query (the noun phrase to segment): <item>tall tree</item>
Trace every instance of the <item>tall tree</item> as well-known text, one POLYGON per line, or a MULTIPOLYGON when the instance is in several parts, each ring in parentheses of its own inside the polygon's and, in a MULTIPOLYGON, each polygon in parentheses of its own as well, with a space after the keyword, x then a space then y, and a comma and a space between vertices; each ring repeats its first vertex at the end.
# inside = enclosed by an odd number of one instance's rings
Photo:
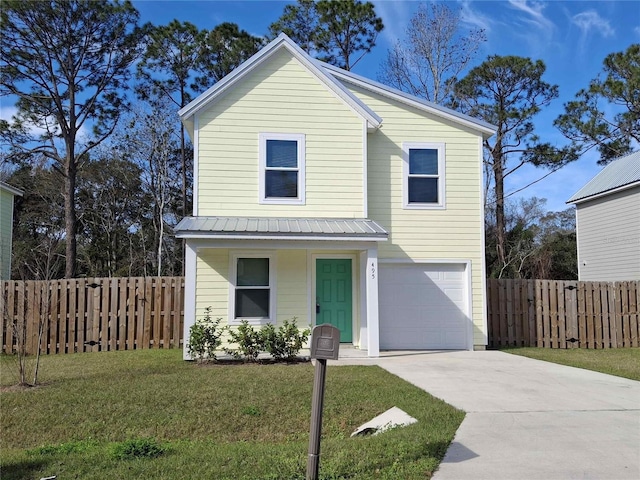
POLYGON ((507 232, 505 220, 505 198, 504 185, 505 179, 526 164, 556 169, 577 158, 575 150, 568 148, 559 149, 548 143, 541 143, 534 131, 533 117, 545 106, 558 96, 558 87, 543 81, 542 77, 545 71, 545 64, 539 60, 535 62, 527 58, 511 56, 489 56, 487 60, 477 67, 455 85, 455 106, 465 113, 482 119, 498 127, 495 135, 484 141, 484 161, 488 164, 492 182, 494 203, 491 207, 496 221, 496 252, 499 263, 503 265, 507 262, 507 232))
POLYGON ((449 98, 453 90, 453 79, 459 76, 475 56, 482 42, 487 40, 483 29, 473 29, 462 31, 460 23, 460 10, 454 11, 446 3, 433 3, 431 4, 421 4, 406 29, 406 37, 402 42, 397 42, 387 55, 381 66, 379 80, 389 85, 416 96, 438 103, 442 103, 449 98))
MULTIPOLYGON (((138 95, 143 99, 160 101, 164 98, 169 99, 178 109, 183 107, 193 99, 194 95, 211 86, 256 52, 262 45, 262 40, 249 34, 233 23, 223 23, 210 31, 200 30, 191 23, 174 20, 165 26, 145 25, 145 52, 142 59, 137 66, 137 78, 142 81, 137 88, 138 95)), ((180 124, 180 138, 182 193, 181 212, 184 217, 187 211, 187 153, 186 138, 183 124, 180 124)))
POLYGON ((79 0, 15 1, 3 1, 0 43, 0 94, 17 97, 18 112, 11 123, 3 121, 0 129, 4 140, 8 142, 15 157, 33 158, 37 154, 46 157, 64 178, 65 246, 66 259, 65 274, 68 278, 75 276, 77 223, 76 208, 76 180, 78 172, 90 151, 102 142, 113 132, 125 103, 123 92, 126 87, 131 65, 138 55, 138 14, 130 2, 79 0))
POLYGON ((283 31, 310 54, 322 60, 350 71, 374 46, 378 35, 384 28, 382 19, 376 15, 373 3, 359 0, 320 0, 316 2, 308 0, 298 0, 298 4, 286 6, 283 15, 269 27, 270 36, 274 37, 283 31))
POLYGON ((599 77, 591 81, 588 88, 578 91, 576 99, 565 104, 565 112, 556 119, 555 124, 562 132, 581 152, 596 146, 601 155, 600 164, 604 164, 631 151, 640 141, 640 44, 633 44, 626 51, 609 54, 604 61, 604 79, 599 77))

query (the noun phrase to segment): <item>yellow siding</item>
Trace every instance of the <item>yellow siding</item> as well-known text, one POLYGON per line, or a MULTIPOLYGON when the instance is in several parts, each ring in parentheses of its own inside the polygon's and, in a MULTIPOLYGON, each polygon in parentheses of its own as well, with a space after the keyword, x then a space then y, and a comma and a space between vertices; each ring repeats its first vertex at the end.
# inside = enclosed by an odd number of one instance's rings
POLYGON ((276 267, 277 281, 277 301, 276 305, 277 311, 277 323, 280 324, 286 320, 290 320, 295 316, 298 327, 305 328, 310 322, 308 315, 307 261, 307 254, 306 250, 280 250, 277 255, 276 267))
POLYGON ((413 108, 354 86, 347 86, 384 120, 380 130, 368 136, 368 184, 369 218, 379 222, 390 234, 388 242, 381 242, 379 246, 379 258, 448 259, 472 260, 472 271, 474 344, 483 344, 482 324, 483 320, 482 303, 483 221, 481 209, 480 143, 479 134, 413 108), (441 210, 413 210, 403 209, 403 187, 402 144, 406 142, 433 142, 445 144, 446 161, 446 208, 441 210))
POLYGON ((363 120, 285 51, 281 51, 243 79, 210 108, 199 115, 198 152, 199 164, 197 173, 198 189, 198 215, 240 216, 343 217, 363 217, 363 120), (306 205, 259 205, 259 136, 260 132, 305 134, 306 152, 306 205))
POLYGON ((229 288, 228 284, 229 266, 229 250, 225 249, 207 249, 198 251, 196 282, 197 286, 196 293, 196 318, 202 318, 206 307, 212 307, 211 314, 211 319, 223 318, 222 324, 226 325, 228 317, 228 310, 229 288))

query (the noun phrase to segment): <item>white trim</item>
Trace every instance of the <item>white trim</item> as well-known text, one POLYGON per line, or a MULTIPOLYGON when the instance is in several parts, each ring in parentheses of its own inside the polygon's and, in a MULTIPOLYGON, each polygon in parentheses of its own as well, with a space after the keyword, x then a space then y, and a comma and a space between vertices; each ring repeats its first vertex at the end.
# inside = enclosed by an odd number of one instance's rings
POLYGON ((197 246, 192 242, 188 240, 185 243, 185 280, 184 303, 183 349, 183 360, 192 360, 188 353, 188 349, 189 335, 191 326, 195 324, 196 312, 196 289, 197 267, 197 246))
POLYGON ((336 236, 286 236, 281 234, 267 235, 238 235, 230 234, 230 235, 202 232, 197 234, 183 233, 176 234, 176 238, 206 239, 219 240, 258 240, 265 241, 269 240, 286 241, 321 241, 325 242, 330 241, 337 242, 347 241, 345 242, 388 241, 387 237, 372 236, 360 237, 336 236))
POLYGON ((577 205, 588 201, 596 199, 622 191, 635 187, 640 186, 640 180, 635 182, 631 183, 609 190, 595 194, 575 200, 564 202, 567 204, 573 204, 577 205))
POLYGON ((308 284, 310 285, 309 294, 309 306, 311 325, 316 327, 316 315, 315 311, 316 299, 316 269, 318 259, 347 259, 351 260, 352 292, 352 344, 358 345, 357 340, 359 337, 357 327, 357 312, 356 308, 358 297, 358 288, 356 284, 357 274, 356 265, 357 257, 357 253, 338 253, 334 254, 326 253, 316 253, 310 252, 309 258, 310 264, 310 268, 308 268, 308 284))
POLYGON ((368 131, 367 122, 363 120, 363 138, 362 142, 363 150, 363 217, 368 219, 368 131))
POLYGON ((367 349, 369 357, 379 357, 380 350, 379 331, 379 286, 378 282, 379 272, 377 247, 366 250, 366 267, 364 270, 366 278, 365 280, 366 286, 366 304, 367 308, 366 312, 367 324, 367 349))
MULTIPOLYGON (((484 339, 484 346, 488 345, 488 328, 487 305, 487 293, 486 256, 486 244, 484 227, 485 211, 485 204, 483 194, 483 141, 480 137, 478 140, 479 148, 479 185, 480 189, 479 196, 480 218, 481 226, 481 255, 480 259, 481 281, 481 310, 482 332, 484 339)), ((472 314, 472 324, 473 322, 473 295, 471 295, 471 306, 470 310, 472 314)), ((474 341, 472 330, 471 339, 473 349, 474 341)), ((473 284, 473 276, 471 273, 471 289, 473 284)))
POLYGON ((277 296, 276 273, 276 260, 277 252, 273 251, 257 251, 253 250, 249 251, 234 250, 229 252, 229 274, 228 283, 229 287, 228 314, 228 325, 233 326, 241 325, 242 320, 246 320, 251 325, 263 325, 269 323, 276 324, 277 316, 276 300, 277 296), (238 318, 235 317, 235 299, 237 275, 237 260, 240 258, 267 258, 269 262, 269 316, 257 318, 256 317, 238 318))
POLYGON ((198 208, 199 204, 198 200, 199 196, 199 116, 194 117, 193 151, 193 184, 192 199, 193 207, 193 216, 198 216, 198 208))
POLYGON ((582 281, 582 265, 581 256, 580 239, 579 226, 578 228, 579 220, 578 207, 576 204, 575 209, 575 218, 576 226, 575 224, 576 238, 576 256, 578 267, 578 281, 582 281))
POLYGON ((248 240, 233 240, 227 241, 223 240, 215 240, 199 239, 190 239, 190 242, 198 248, 225 248, 233 250, 284 250, 289 249, 308 250, 344 250, 353 251, 366 250, 376 245, 376 242, 368 242, 364 241, 358 242, 344 242, 338 241, 330 242, 288 241, 278 241, 278 239, 274 239, 258 241, 248 240))
POLYGON ((4 190, 10 193, 15 196, 19 196, 22 197, 24 193, 23 191, 4 182, 0 182, 0 190, 4 190))
POLYGON ((403 170, 402 174, 403 188, 403 209, 411 209, 430 210, 437 209, 441 210, 446 208, 446 156, 445 143, 441 142, 403 142, 402 147, 403 170), (438 182, 438 203, 409 203, 409 178, 410 174, 409 165, 409 151, 413 149, 425 149, 436 150, 438 155, 438 171, 437 175, 412 175, 422 178, 436 178, 438 182))
POLYGON ((437 116, 480 132, 484 138, 488 138, 495 134, 497 127, 483 121, 427 101, 359 75, 354 73, 326 63, 320 63, 321 67, 338 79, 355 85, 383 96, 420 110, 437 116))
POLYGON ((269 204, 304 205, 306 200, 306 156, 305 135, 298 133, 259 133, 259 204, 269 204), (278 140, 293 141, 297 142, 297 169, 283 168, 279 170, 296 171, 298 175, 297 180, 297 197, 293 198, 283 197, 266 197, 266 171, 275 169, 267 166, 266 147, 268 140, 278 140))
POLYGON ((464 290, 465 306, 465 311, 463 312, 466 316, 468 321, 466 336, 466 344, 468 350, 473 350, 473 299, 472 268, 472 261, 468 259, 410 259, 390 258, 384 259, 380 258, 379 263, 390 265, 395 264, 402 264, 406 265, 415 264, 446 264, 463 265, 465 274, 464 290))
POLYGON ((369 122, 375 129, 381 125, 382 119, 335 78, 325 71, 322 67, 287 36, 282 32, 278 37, 242 64, 179 111, 178 113, 184 123, 201 110, 207 107, 216 99, 278 51, 283 48, 290 52, 305 68, 359 116, 369 122))

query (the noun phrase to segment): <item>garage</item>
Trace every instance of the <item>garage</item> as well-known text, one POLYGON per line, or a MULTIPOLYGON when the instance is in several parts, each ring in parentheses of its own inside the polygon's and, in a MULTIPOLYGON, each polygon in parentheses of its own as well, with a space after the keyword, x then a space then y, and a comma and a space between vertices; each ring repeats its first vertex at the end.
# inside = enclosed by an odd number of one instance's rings
POLYGON ((402 349, 470 349, 470 320, 467 289, 468 277, 465 263, 380 263, 379 296, 380 348, 389 350, 402 349))

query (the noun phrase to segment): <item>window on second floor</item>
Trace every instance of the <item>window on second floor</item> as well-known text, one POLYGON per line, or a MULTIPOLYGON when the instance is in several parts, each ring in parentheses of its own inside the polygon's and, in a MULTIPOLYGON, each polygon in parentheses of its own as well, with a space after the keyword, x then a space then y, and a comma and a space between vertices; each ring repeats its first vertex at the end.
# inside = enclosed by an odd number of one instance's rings
POLYGON ((403 206, 407 209, 440 209, 445 207, 445 147, 443 143, 404 143, 403 148, 403 206))
POLYGON ((305 204, 305 136, 301 134, 286 134, 264 133, 259 135, 260 173, 260 203, 267 204, 305 204))

